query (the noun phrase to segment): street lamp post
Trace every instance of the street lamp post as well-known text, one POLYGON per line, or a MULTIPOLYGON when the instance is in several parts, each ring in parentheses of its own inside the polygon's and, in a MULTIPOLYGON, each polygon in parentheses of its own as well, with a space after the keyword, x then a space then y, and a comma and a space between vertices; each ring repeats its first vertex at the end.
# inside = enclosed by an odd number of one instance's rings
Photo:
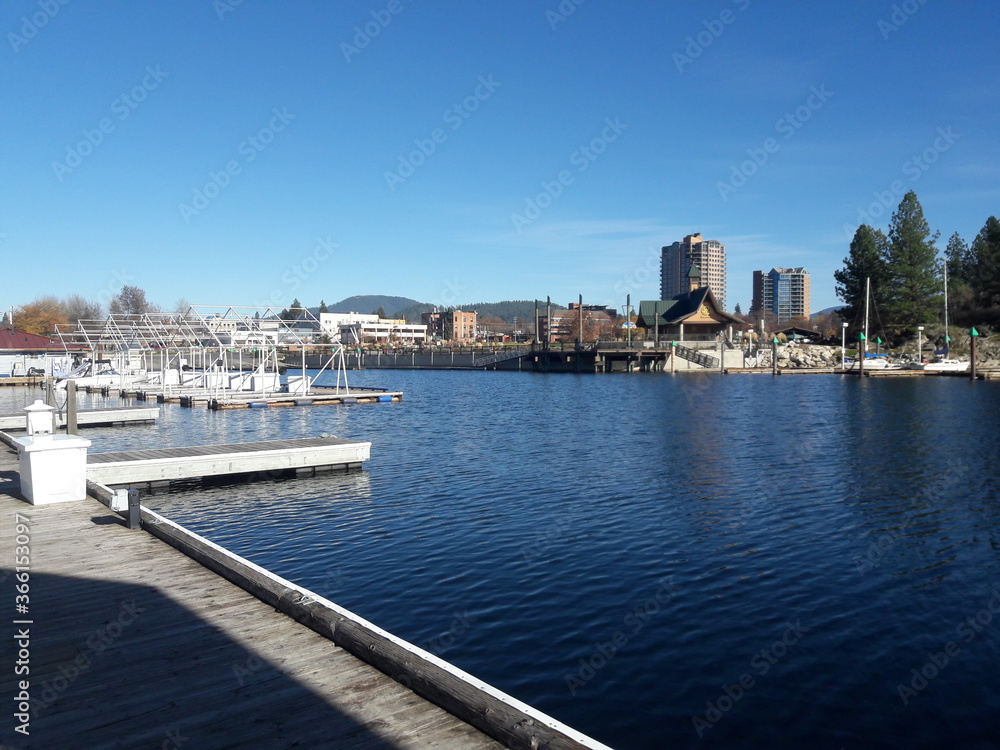
POLYGON ((843 322, 842 325, 842 369, 846 369, 846 331, 849 323, 843 322))
POLYGON ((924 329, 924 326, 917 326, 918 336, 917 359, 918 362, 922 363, 922 333, 924 329))

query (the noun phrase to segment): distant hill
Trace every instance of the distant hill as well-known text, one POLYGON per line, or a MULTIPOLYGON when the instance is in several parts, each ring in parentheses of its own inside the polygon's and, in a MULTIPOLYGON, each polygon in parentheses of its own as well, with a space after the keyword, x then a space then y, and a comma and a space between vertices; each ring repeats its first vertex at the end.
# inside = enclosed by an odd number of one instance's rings
POLYGON ((811 313, 810 318, 816 317, 817 316, 831 313, 835 313, 842 309, 845 305, 838 305, 836 306, 830 307, 814 313, 811 313))
POLYGON ((330 313, 344 313, 355 312, 365 314, 369 314, 382 307, 389 317, 395 317, 397 312, 410 306, 422 304, 416 300, 404 297, 385 295, 356 295, 326 306, 330 313))
MULTIPOLYGON (((381 307, 390 318, 404 318, 411 323, 419 323, 423 312, 428 312, 435 309, 433 304, 404 297, 384 295, 358 295, 327 305, 329 312, 336 313, 355 312, 369 314, 381 307)), ((505 301, 454 305, 451 309, 477 311, 481 317, 497 317, 509 323, 513 323, 515 318, 522 320, 533 320, 536 300, 509 300, 505 301)), ((545 301, 538 301, 539 311, 545 311, 545 301)), ((560 305, 552 304, 552 310, 566 309, 560 305)), ((310 311, 316 313, 319 307, 310 307, 310 311)))

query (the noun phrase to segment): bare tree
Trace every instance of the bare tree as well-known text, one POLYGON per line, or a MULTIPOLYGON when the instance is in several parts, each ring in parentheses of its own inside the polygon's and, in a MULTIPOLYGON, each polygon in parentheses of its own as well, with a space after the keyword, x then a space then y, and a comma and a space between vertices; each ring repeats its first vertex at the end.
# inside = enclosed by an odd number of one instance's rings
POLYGON ((66 297, 62 300, 62 306, 69 322, 75 324, 82 320, 88 320, 99 319, 103 317, 103 309, 99 302, 93 300, 89 300, 77 294, 73 294, 66 297))
POLYGON ((141 315, 151 311, 151 307, 146 298, 146 294, 144 290, 136 286, 124 285, 118 295, 117 295, 110 301, 109 309, 112 314, 119 315, 141 315))

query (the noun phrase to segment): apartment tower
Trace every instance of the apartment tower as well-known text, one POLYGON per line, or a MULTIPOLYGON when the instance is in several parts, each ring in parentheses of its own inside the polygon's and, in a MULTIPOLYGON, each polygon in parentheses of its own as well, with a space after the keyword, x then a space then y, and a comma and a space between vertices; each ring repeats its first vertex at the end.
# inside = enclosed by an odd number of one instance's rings
POLYGON ((721 309, 726 310, 726 246, 717 241, 703 239, 701 234, 694 234, 685 237, 683 241, 661 248, 661 282, 660 297, 665 300, 680 294, 687 294, 690 288, 689 272, 693 263, 701 270, 702 286, 709 286, 721 309))
POLYGON ((810 313, 810 281, 809 274, 803 266, 795 268, 772 268, 769 272, 753 271, 753 299, 751 312, 768 312, 774 315, 776 322, 783 323, 798 317, 808 317, 810 313))

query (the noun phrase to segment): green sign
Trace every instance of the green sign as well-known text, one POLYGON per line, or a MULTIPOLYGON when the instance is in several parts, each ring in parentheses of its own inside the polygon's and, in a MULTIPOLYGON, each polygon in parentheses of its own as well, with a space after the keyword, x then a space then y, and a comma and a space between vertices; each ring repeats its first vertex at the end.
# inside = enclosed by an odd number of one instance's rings
POLYGON ((885 342, 879 337, 876 338, 876 343, 879 344, 880 344, 885 342))
POLYGON ((977 337, 981 334, 977 331, 975 327, 973 327, 970 331, 970 336, 973 337, 977 337))
POLYGON ((772 338, 772 344, 778 344, 779 342, 779 341, 776 336, 772 338))
POLYGON ((859 332, 858 337, 859 337, 859 341, 863 341, 866 340, 865 334, 863 332, 859 332))

